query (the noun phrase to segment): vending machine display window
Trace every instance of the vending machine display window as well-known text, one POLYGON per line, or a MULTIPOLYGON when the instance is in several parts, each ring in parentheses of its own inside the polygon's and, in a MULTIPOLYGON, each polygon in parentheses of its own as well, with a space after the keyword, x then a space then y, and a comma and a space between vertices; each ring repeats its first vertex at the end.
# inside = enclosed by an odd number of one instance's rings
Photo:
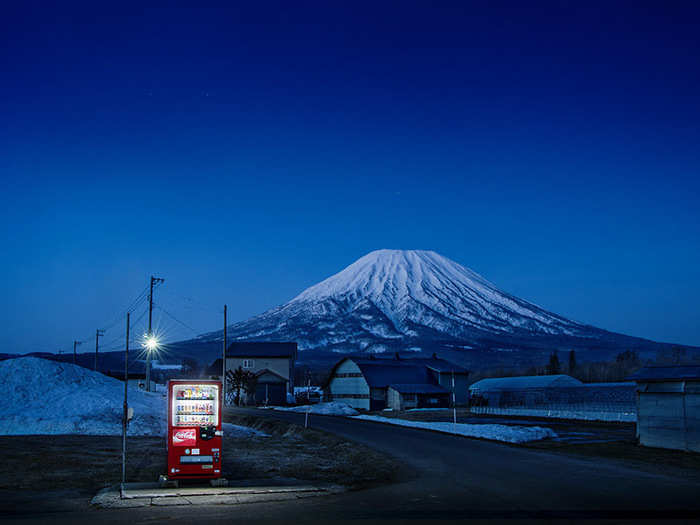
POLYGON ((219 387, 215 385, 189 384, 178 384, 173 386, 173 392, 171 421, 175 427, 184 427, 217 425, 219 418, 219 387))

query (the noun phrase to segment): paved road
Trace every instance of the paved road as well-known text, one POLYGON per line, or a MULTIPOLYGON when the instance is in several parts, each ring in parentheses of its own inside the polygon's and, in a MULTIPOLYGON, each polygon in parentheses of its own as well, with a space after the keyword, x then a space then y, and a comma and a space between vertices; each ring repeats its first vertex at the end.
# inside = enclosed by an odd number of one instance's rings
MULTIPOLYGON (((647 518, 700 518, 700 477, 697 472, 677 471, 672 475, 643 471, 612 460, 573 457, 544 450, 535 450, 370 422, 312 415, 312 426, 360 442, 397 457, 408 465, 412 473, 403 482, 334 496, 254 505, 132 509, 118 511, 99 511, 100 521, 107 522, 127 520, 169 520, 189 523, 263 518, 285 520, 309 520, 323 522, 345 519, 408 519, 529 518, 647 518)), ((254 411, 255 414, 303 423, 303 415, 283 412, 254 411)), ((62 521, 73 521, 78 516, 56 515, 62 521)), ((91 511, 85 518, 96 519, 91 511)))

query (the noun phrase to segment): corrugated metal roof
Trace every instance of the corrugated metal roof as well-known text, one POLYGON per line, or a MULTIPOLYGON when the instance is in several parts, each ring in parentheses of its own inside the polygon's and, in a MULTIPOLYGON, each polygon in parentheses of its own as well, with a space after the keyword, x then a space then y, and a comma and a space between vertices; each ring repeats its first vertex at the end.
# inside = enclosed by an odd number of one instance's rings
POLYGON ((228 347, 226 353, 226 357, 295 357, 297 352, 297 342, 233 342, 228 347))
POLYGON ((700 380, 700 366, 688 365, 677 365, 675 366, 652 366, 644 367, 628 378, 629 380, 633 380, 638 382, 643 381, 655 381, 676 380, 680 381, 687 380, 700 380))
POLYGON ((387 360, 352 360, 357 364, 370 387, 375 388, 384 388, 393 383, 401 384, 414 383, 428 383, 429 379, 426 367, 421 365, 411 365, 401 361, 387 360))
POLYGON ((450 392, 442 386, 431 384, 420 383, 418 384, 392 384, 388 386, 402 394, 424 393, 429 394, 438 394, 436 393, 445 394, 450 392))
POLYGON ((479 390, 483 391, 490 390, 515 390, 531 388, 571 387, 579 386, 583 386, 582 382, 572 377, 562 374, 557 375, 533 376, 523 376, 482 379, 471 385, 469 390, 479 390))
POLYGON ((455 374, 468 374, 470 371, 463 367, 440 358, 402 358, 399 360, 404 360, 411 363, 424 365, 440 373, 451 373, 453 370, 455 374))

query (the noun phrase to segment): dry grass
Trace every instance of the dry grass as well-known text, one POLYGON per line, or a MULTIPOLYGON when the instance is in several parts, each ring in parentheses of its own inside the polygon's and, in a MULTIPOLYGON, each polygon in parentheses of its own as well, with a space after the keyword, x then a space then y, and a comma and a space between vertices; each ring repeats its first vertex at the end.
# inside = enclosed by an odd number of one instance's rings
POLYGON ((252 427, 269 434, 268 438, 237 441, 234 452, 223 452, 226 459, 224 467, 230 478, 262 478, 276 476, 319 482, 337 483, 353 488, 396 480, 401 467, 396 461, 365 446, 349 442, 331 434, 312 429, 307 429, 284 421, 236 415, 231 415, 226 418, 235 424, 252 427))
MULTIPOLYGON (((26 511, 88 508, 90 499, 101 488, 121 482, 121 436, 0 436, 0 453, 4 459, 0 480, 0 515, 16 515, 26 511)), ((223 446, 223 474, 230 480, 254 483, 308 482, 341 484, 350 488, 357 488, 391 481, 397 478, 400 467, 395 461, 372 450, 325 433, 278 421, 266 421, 249 417, 232 417, 231 422, 256 428, 266 433, 269 437, 242 438, 226 437, 223 446)), ((157 481, 159 475, 166 472, 165 438, 143 437, 129 437, 127 444, 127 481, 157 481)))

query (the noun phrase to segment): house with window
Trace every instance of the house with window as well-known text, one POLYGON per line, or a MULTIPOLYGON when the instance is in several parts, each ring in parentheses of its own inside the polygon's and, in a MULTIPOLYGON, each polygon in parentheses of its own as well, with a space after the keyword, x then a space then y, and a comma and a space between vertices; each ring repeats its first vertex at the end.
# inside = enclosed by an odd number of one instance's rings
POLYGON ((247 342, 237 341, 228 345, 226 353, 226 370, 227 374, 239 368, 249 371, 256 376, 256 388, 253 401, 257 404, 264 404, 277 405, 286 404, 287 398, 287 393, 293 393, 293 374, 297 353, 297 342, 247 342))

